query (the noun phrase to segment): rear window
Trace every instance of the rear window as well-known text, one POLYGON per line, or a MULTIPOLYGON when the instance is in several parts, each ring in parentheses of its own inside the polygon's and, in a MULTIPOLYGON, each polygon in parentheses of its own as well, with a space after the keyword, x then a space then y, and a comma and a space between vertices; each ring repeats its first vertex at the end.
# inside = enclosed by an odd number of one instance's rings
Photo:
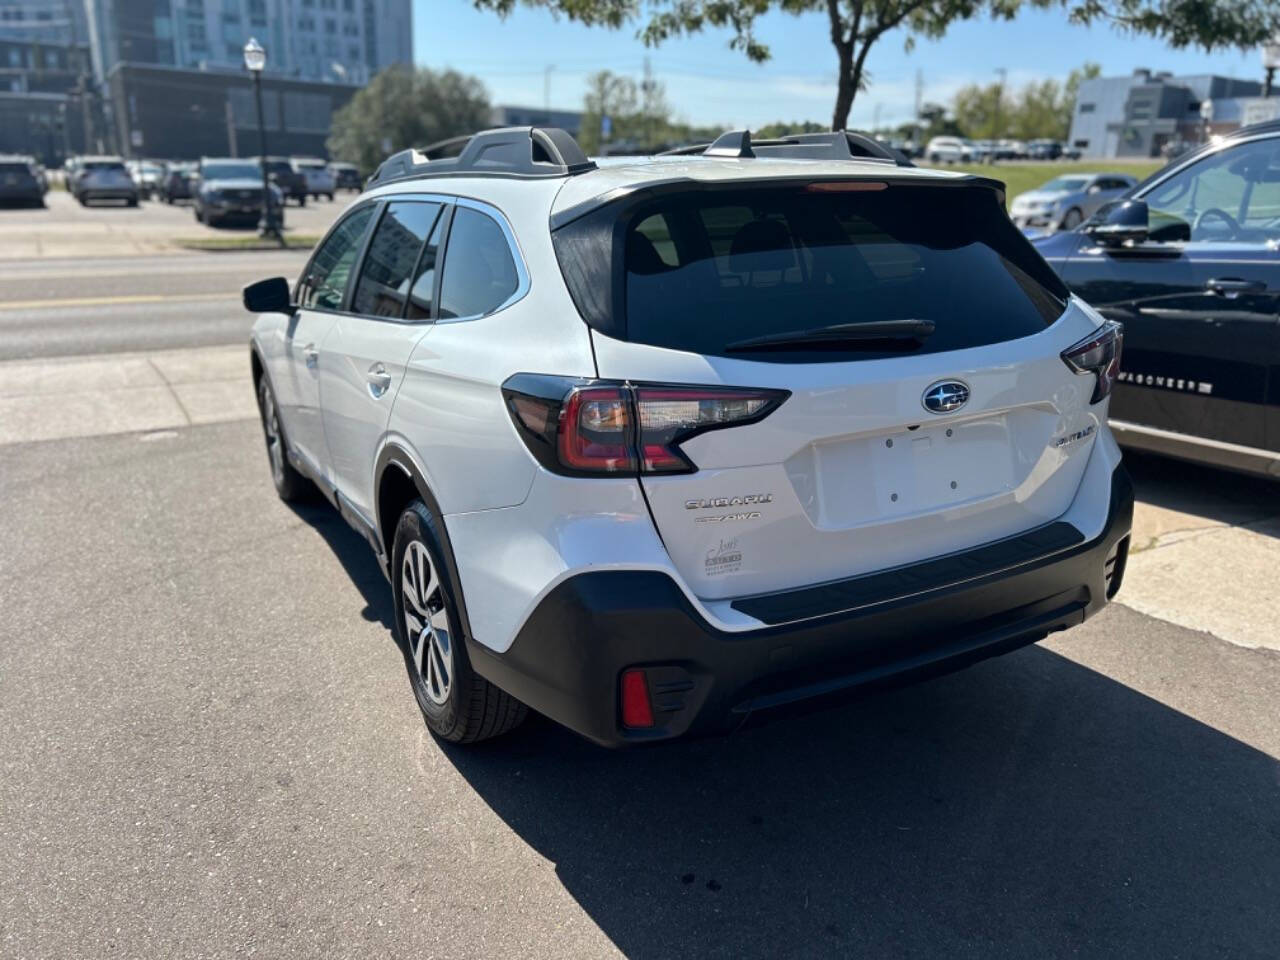
POLYGON ((100 171, 127 172, 123 162, 99 161, 92 161, 84 164, 83 169, 87 171, 91 171, 95 172, 100 171))
POLYGON ((779 362, 827 361, 961 349, 1032 335, 1056 319, 1065 308, 1067 292, 1053 272, 1010 223, 995 191, 985 186, 891 185, 880 189, 840 190, 828 185, 685 190, 611 210, 612 227, 602 223, 607 207, 560 229, 555 239, 562 267, 574 298, 589 324, 612 337, 674 349, 779 362), (935 325, 931 336, 908 344, 875 342, 793 346, 737 354, 729 345, 756 337, 777 337, 833 325, 926 319, 935 325))
POLYGON ((20 162, 0 162, 0 174, 29 174, 31 171, 28 164, 20 162))

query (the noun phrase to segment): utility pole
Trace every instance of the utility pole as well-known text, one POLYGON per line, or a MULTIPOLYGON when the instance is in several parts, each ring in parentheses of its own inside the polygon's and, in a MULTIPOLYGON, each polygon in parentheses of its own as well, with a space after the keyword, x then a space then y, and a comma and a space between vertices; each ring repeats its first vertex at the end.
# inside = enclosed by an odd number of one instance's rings
POLYGON ((873 138, 878 138, 878 133, 880 125, 880 120, 882 105, 880 102, 875 102, 873 110, 873 119, 871 133, 873 138))
POLYGON ((999 79, 996 90, 996 97, 994 111, 993 139, 1000 139, 1003 132, 1001 124, 1001 118, 1003 94, 1007 76, 1007 69, 1002 67, 994 70, 999 79))
POLYGON ((656 90, 656 83, 653 78, 650 58, 646 55, 643 61, 644 78, 641 85, 643 96, 643 108, 645 119, 645 130, 646 148, 654 153, 654 133, 653 129, 654 117, 653 95, 656 90))
POLYGON ((919 67, 916 72, 915 81, 914 112, 914 134, 912 139, 917 150, 923 150, 920 142, 922 138, 921 117, 923 86, 923 73, 919 67))

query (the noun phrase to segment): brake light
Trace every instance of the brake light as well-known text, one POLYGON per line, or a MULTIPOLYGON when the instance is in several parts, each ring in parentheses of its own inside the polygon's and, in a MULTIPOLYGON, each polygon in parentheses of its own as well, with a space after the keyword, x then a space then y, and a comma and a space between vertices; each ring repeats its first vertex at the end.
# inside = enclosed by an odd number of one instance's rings
POLYGON ((652 385, 637 385, 520 374, 509 379, 502 387, 508 410, 523 440, 541 464, 554 472, 573 475, 619 475, 689 473, 698 469, 678 446, 696 435, 711 430, 757 422, 777 408, 790 394, 785 391, 747 388, 652 385))
POLYGON ((1093 373, 1096 377, 1095 385, 1089 404, 1096 404, 1109 395, 1120 370, 1123 339, 1123 325, 1114 321, 1107 321, 1087 337, 1062 352, 1061 357, 1068 367, 1077 374, 1083 375, 1093 373))

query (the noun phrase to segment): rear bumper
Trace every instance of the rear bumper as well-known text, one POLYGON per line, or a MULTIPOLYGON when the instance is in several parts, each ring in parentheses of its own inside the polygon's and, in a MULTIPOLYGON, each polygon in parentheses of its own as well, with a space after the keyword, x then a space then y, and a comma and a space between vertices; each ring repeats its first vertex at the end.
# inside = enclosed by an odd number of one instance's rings
POLYGON ((1110 506, 1102 532, 1094 539, 991 572, 920 590, 920 564, 900 571, 908 591, 894 591, 877 575, 885 590, 880 599, 865 597, 856 609, 747 632, 723 633, 705 620, 670 577, 658 571, 599 571, 572 575, 549 592, 527 620, 510 648, 501 655, 467 638, 468 653, 476 671, 533 708, 599 744, 613 746, 730 730, 752 719, 825 704, 869 687, 905 682, 949 671, 1017 648, 1079 623, 1102 608, 1121 583, 1132 516, 1134 492, 1122 465, 1112 474, 1110 506), (650 729, 628 730, 621 727, 618 688, 623 669, 645 667, 657 725, 650 729))

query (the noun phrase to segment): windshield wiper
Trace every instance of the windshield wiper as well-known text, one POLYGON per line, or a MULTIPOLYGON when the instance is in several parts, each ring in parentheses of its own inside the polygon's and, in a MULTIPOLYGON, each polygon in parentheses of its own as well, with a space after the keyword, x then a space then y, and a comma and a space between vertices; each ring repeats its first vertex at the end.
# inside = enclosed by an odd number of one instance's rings
POLYGON ((750 338, 732 342, 724 348, 726 352, 740 352, 802 346, 849 346, 854 348, 871 349, 880 345, 916 346, 935 331, 935 322, 924 319, 895 320, 837 324, 830 326, 750 338))

